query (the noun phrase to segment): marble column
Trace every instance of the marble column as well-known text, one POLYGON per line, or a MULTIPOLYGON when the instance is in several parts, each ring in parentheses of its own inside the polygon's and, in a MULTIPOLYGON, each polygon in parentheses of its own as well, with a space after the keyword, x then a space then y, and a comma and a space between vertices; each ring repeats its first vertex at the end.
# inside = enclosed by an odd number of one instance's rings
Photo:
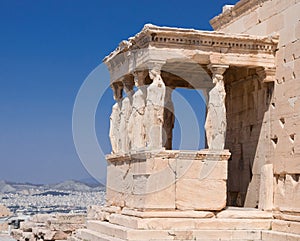
POLYGON ((165 97, 164 106, 164 111, 163 136, 163 145, 167 150, 171 150, 172 148, 172 143, 173 131, 175 120, 174 109, 174 105, 172 100, 172 96, 173 88, 166 87, 165 97))
POLYGON ((147 87, 146 109, 145 116, 146 144, 147 149, 163 149, 163 134, 164 112, 164 105, 166 88, 161 76, 160 69, 154 68, 149 71, 149 77, 154 81, 147 87))
POLYGON ((131 147, 129 136, 132 135, 129 131, 128 126, 129 119, 132 111, 132 99, 134 92, 133 88, 134 84, 134 83, 131 77, 127 77, 123 79, 123 84, 126 95, 123 99, 122 101, 122 105, 120 113, 120 129, 119 133, 120 137, 120 152, 123 153, 127 153, 130 151, 131 147))
POLYGON ((132 98, 132 111, 129 120, 128 127, 129 137, 131 144, 131 150, 140 150, 145 149, 146 145, 146 141, 145 118, 146 100, 147 90, 147 86, 145 86, 145 79, 148 73, 143 71, 134 73, 134 79, 135 85, 137 89, 132 98))
POLYGON ((212 80, 215 85, 209 93, 209 99, 207 109, 207 114, 205 126, 208 147, 209 149, 218 150, 224 150, 227 123, 226 118, 226 112, 225 99, 226 95, 224 83, 224 78, 223 74, 229 66, 225 65, 212 65, 208 66, 212 73, 212 80))
POLYGON ((118 84, 113 84, 112 87, 114 95, 114 100, 117 102, 113 105, 112 110, 112 112, 110 118, 110 126, 109 135, 112 148, 112 154, 118 153, 120 150, 120 134, 119 136, 120 130, 120 116, 121 110, 122 96, 123 86, 118 84))

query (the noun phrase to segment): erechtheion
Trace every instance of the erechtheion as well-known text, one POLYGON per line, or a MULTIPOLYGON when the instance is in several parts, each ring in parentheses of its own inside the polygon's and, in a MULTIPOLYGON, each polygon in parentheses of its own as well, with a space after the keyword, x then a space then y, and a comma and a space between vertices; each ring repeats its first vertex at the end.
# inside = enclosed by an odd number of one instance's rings
POLYGON ((211 20, 211 24, 215 31, 203 31, 188 29, 161 27, 148 24, 135 36, 121 43, 104 61, 110 71, 111 81, 115 101, 110 119, 110 134, 112 153, 108 155, 106 207, 91 207, 86 229, 79 230, 72 240, 257 240, 300 240, 300 137, 300 0, 242 0, 234 6, 225 6, 222 13, 211 20), (172 150, 172 132, 176 115, 176 108, 172 101, 172 93, 175 88, 197 89, 202 91, 207 101, 207 109, 205 127, 207 148, 200 150, 172 150))

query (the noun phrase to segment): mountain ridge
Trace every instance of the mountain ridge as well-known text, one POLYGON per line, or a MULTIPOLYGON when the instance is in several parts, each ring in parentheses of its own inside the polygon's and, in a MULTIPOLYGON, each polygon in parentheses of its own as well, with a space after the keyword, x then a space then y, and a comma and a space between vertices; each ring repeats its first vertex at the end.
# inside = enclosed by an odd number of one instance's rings
POLYGON ((22 192, 34 189, 37 189, 41 191, 52 190, 70 191, 89 192, 103 190, 104 186, 102 184, 98 183, 98 185, 95 181, 92 183, 88 183, 86 180, 85 182, 76 180, 67 180, 60 182, 52 184, 34 184, 27 182, 23 183, 19 183, 2 180, 0 180, 0 193, 11 193, 22 192))

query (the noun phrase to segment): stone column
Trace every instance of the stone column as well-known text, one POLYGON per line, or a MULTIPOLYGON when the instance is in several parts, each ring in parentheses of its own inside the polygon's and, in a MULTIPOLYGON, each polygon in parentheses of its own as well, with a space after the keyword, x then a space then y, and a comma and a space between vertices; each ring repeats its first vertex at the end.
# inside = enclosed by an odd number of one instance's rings
POLYGON ((154 81, 147 87, 146 109, 145 116, 146 142, 147 149, 161 149, 163 146, 163 133, 164 111, 164 105, 166 88, 164 83, 161 77, 160 69, 154 68, 149 71, 149 77, 154 81))
POLYGON ((207 114, 205 126, 208 147, 209 149, 218 150, 224 150, 227 123, 226 120, 226 113, 225 98, 226 94, 224 85, 223 76, 224 73, 229 66, 225 65, 212 65, 212 63, 209 67, 212 73, 212 80, 215 85, 209 93, 209 99, 207 109, 207 114))
POLYGON ((113 105, 112 110, 112 112, 110 118, 110 126, 109 135, 112 148, 112 154, 118 153, 120 150, 120 118, 121 108, 122 96, 123 86, 118 84, 113 84, 112 87, 114 95, 114 100, 117 102, 113 105))
POLYGON ((129 133, 128 124, 129 120, 132 110, 132 97, 134 92, 133 89, 134 83, 132 79, 133 78, 127 77, 123 79, 123 82, 124 90, 127 96, 123 98, 122 103, 122 105, 120 115, 120 133, 119 131, 120 137, 120 152, 124 153, 128 153, 131 149, 131 145, 129 137, 132 133, 129 133))
MULTIPOLYGON (((209 97, 209 93, 211 90, 211 88, 204 88, 206 89, 202 89, 202 92, 203 96, 205 99, 206 106, 206 110, 205 115, 207 116, 208 111, 209 97)), ((207 137, 205 140, 205 148, 208 148, 207 137)))
POLYGON ((163 135, 163 145, 167 150, 171 150, 172 148, 172 136, 174 126, 175 118, 174 111, 174 107, 172 99, 172 95, 173 89, 168 87, 166 87, 165 97, 164 106, 164 121, 163 126, 164 130, 163 135))
POLYGON ((134 93, 132 101, 132 110, 131 115, 129 119, 128 128, 129 137, 131 144, 131 149, 134 150, 140 150, 145 149, 146 145, 146 141, 145 118, 146 100, 147 90, 147 86, 145 86, 145 81, 146 75, 149 73, 145 72, 137 72, 135 73, 134 74, 134 78, 135 86, 137 87, 137 91, 134 93))

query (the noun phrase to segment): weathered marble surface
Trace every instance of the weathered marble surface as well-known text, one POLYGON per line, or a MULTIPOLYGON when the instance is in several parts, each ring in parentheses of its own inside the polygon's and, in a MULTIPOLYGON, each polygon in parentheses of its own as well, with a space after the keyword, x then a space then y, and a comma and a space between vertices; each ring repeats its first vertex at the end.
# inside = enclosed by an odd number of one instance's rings
POLYGON ((163 145, 167 150, 171 150, 172 148, 172 142, 174 123, 175 122, 174 105, 172 99, 172 95, 173 89, 168 87, 166 87, 166 90, 164 104, 164 114, 163 133, 163 145))
POLYGON ((146 121, 145 125, 146 131, 146 146, 151 149, 160 148, 163 146, 163 142, 162 138, 164 117, 164 103, 166 87, 161 77, 159 70, 153 69, 149 71, 149 77, 154 81, 148 86, 147 90, 146 109, 145 115, 146 121))
POLYGON ((129 155, 111 155, 107 156, 108 163, 107 176, 108 174, 106 204, 131 208, 133 209, 148 210, 222 210, 226 205, 226 197, 227 161, 230 156, 229 152, 225 150, 219 151, 208 150, 192 151, 170 151, 166 150, 161 152, 151 151, 143 151, 129 155))
POLYGON ((226 133, 227 122, 226 117, 226 110, 225 101, 226 93, 224 85, 223 76, 224 71, 225 72, 226 68, 222 67, 223 68, 217 67, 212 67, 213 75, 212 79, 215 86, 209 93, 209 100, 207 108, 207 114, 205 126, 206 134, 207 138, 207 142, 209 149, 221 150, 224 149, 226 133))
POLYGON ((146 126, 145 128, 146 121, 145 117, 146 107, 146 101, 147 87, 145 86, 140 86, 134 94, 133 96, 132 105, 132 111, 129 120, 128 126, 129 138, 131 141, 131 150, 137 150, 145 148, 146 142, 146 126))
POLYGON ((112 112, 110 118, 110 128, 109 135, 112 148, 112 153, 117 153, 120 151, 121 147, 120 139, 119 135, 120 131, 120 123, 121 105, 121 101, 118 101, 118 102, 114 104, 112 108, 112 112))
POLYGON ((123 98, 121 107, 120 116, 120 121, 119 136, 120 146, 120 150, 122 153, 126 153, 131 149, 131 145, 129 137, 130 135, 128 127, 129 120, 132 110, 132 100, 133 92, 132 88, 125 88, 125 92, 127 96, 123 98))

